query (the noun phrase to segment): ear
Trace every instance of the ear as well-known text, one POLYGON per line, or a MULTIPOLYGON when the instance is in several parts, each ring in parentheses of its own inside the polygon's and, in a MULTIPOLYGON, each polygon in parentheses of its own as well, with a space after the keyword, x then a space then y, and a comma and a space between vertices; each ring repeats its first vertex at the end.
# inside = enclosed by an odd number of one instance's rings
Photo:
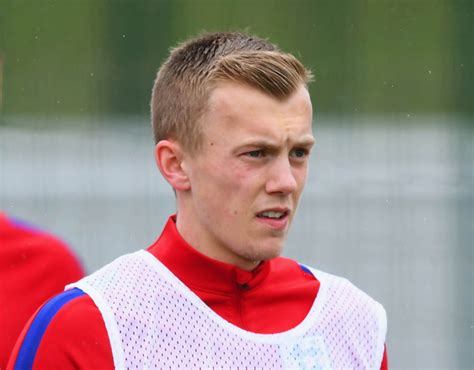
POLYGON ((184 191, 190 189, 190 182, 187 174, 182 165, 184 154, 182 149, 178 142, 166 140, 161 140, 155 147, 155 159, 158 167, 162 175, 174 189, 184 191))

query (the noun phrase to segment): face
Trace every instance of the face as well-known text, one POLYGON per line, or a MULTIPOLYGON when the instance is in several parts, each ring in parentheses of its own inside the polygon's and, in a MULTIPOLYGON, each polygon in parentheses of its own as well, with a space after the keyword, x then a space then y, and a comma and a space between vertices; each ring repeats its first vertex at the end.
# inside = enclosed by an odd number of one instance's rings
POLYGON ((203 146, 197 155, 185 155, 182 164, 189 178, 190 188, 178 197, 178 229, 183 237, 194 247, 209 257, 250 270, 259 262, 279 255, 293 219, 307 175, 309 154, 314 141, 312 133, 312 108, 309 95, 303 84, 287 99, 281 101, 250 87, 234 83, 221 83, 211 94, 208 104, 208 108, 201 121, 204 128, 203 146))

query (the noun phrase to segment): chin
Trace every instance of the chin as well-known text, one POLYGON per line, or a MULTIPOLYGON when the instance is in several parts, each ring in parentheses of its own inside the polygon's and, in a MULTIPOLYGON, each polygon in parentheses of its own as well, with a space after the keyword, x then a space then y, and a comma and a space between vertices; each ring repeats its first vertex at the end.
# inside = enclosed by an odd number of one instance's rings
POLYGON ((257 250, 250 259, 254 261, 260 261, 269 260, 277 257, 281 255, 283 247, 283 245, 277 244, 279 245, 274 245, 270 246, 262 247, 258 249, 257 250))

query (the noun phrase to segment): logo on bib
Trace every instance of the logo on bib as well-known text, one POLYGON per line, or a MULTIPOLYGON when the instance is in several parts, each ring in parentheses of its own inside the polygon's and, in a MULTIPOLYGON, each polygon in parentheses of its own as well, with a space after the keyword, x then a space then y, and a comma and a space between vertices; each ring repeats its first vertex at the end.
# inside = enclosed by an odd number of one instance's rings
POLYGON ((311 369, 314 370, 331 370, 329 358, 324 341, 318 336, 312 336, 301 339, 296 342, 283 345, 279 345, 281 350, 285 368, 311 369))

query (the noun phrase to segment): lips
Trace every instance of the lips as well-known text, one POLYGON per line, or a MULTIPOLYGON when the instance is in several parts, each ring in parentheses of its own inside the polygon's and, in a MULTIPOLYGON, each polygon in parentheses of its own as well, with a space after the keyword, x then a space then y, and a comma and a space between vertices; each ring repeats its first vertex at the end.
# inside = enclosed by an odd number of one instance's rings
POLYGON ((258 216, 256 217, 263 218, 279 219, 286 216, 290 212, 286 209, 282 209, 281 208, 277 209, 271 209, 260 212, 256 215, 258 216))
POLYGON ((266 209, 256 214, 257 220, 264 224, 272 229, 278 230, 282 230, 287 226, 289 218, 290 212, 289 208, 283 207, 272 208, 266 209))

